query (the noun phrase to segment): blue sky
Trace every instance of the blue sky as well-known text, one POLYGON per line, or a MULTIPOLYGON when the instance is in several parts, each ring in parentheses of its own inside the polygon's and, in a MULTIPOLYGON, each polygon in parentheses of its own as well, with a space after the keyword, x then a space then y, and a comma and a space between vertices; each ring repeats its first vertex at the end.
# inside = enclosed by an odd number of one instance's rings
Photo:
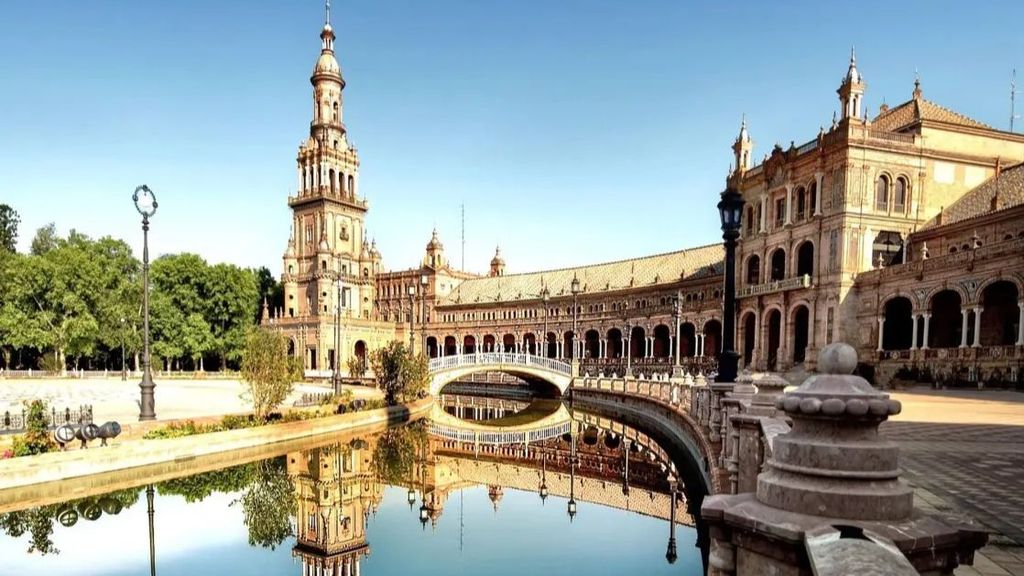
MULTIPOLYGON (((1024 2, 787 2, 779 3, 577 0, 334 0, 338 55, 346 81, 344 119, 362 158, 361 189, 371 203, 368 225, 391 269, 414 266, 435 224, 454 264, 459 265, 459 205, 466 204, 466 269, 482 272, 499 242, 511 272, 625 258, 717 241, 716 203, 731 157, 730 146, 745 111, 759 158, 776 142, 806 141, 830 121, 851 44, 856 44, 870 111, 909 99, 915 68, 920 70, 925 97, 1002 129, 1008 128, 1010 69, 1017 65, 1024 85, 1024 2)), ((320 0, 91 0, 87 2, 11 0, 0 7, 0 199, 21 212, 23 250, 37 227, 50 221, 97 236, 110 234, 140 245, 139 221, 129 198, 136 184, 150 184, 161 203, 152 228, 153 253, 194 251, 209 259, 278 270, 290 223, 285 199, 295 184, 294 156, 311 120, 309 75, 318 52, 324 9, 320 0)))

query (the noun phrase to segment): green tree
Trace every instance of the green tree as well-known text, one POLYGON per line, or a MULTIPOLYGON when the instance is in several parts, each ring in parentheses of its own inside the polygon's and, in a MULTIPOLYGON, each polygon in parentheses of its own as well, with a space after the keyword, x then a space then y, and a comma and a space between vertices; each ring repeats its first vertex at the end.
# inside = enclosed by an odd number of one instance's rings
POLYGON ((248 541, 251 546, 258 546, 273 550, 293 534, 290 519, 296 510, 293 484, 287 474, 283 458, 258 462, 252 482, 241 498, 244 522, 248 530, 248 541))
POLYGON ((251 328, 247 337, 242 357, 241 368, 242 377, 247 386, 245 397, 251 402, 254 414, 259 418, 265 418, 268 413, 281 404, 292 390, 295 368, 295 364, 287 353, 287 339, 279 332, 270 328, 251 328))
POLYGON ((429 382, 429 362, 426 357, 421 354, 412 354, 401 341, 393 341, 385 347, 374 351, 370 357, 370 364, 378 387, 384 392, 387 405, 394 405, 400 402, 410 401, 426 390, 429 382))
POLYGON ((214 493, 233 493, 242 491, 252 484, 256 474, 257 468, 257 463, 250 463, 237 466, 183 477, 165 481, 157 485, 161 494, 179 495, 184 497, 187 503, 201 502, 214 493))
POLYGON ((15 437, 13 443, 15 456, 27 456, 41 454, 52 451, 57 447, 49 432, 48 423, 48 407, 44 401, 36 399, 25 403, 25 433, 15 437))
POLYGON ((258 302, 258 308, 256 314, 256 322, 260 320, 262 313, 262 307, 264 300, 268 305, 271 310, 278 306, 283 305, 283 287, 266 267, 260 267, 255 273, 259 293, 258 302))
POLYGON ((207 277, 207 294, 205 316, 211 327, 213 351, 220 357, 222 365, 226 365, 228 361, 237 362, 241 358, 247 332, 254 325, 259 309, 259 291, 256 274, 252 271, 228 264, 218 264, 210 268, 207 277))
POLYGON ((18 227, 20 223, 20 218, 18 213, 10 206, 6 204, 0 204, 0 252, 15 253, 18 234, 18 227))
POLYGON ((57 233, 55 224, 52 222, 38 229, 31 243, 30 249, 30 253, 37 256, 45 254, 56 247, 60 238, 57 233))
POLYGON ((372 462, 372 469, 376 477, 383 483, 391 485, 401 485, 407 482, 412 474, 416 454, 424 448, 426 440, 425 428, 419 422, 410 425, 388 429, 379 436, 374 447, 372 462))

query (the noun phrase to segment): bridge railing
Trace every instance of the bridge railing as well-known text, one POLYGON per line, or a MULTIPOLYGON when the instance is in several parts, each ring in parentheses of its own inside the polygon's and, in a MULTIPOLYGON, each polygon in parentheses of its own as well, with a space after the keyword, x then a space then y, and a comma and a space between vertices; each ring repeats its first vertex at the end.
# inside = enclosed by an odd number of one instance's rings
POLYGON ((502 352, 482 352, 478 353, 447 356, 430 359, 429 364, 430 373, 465 366, 488 365, 507 365, 534 366, 571 377, 573 373, 572 364, 563 361, 529 354, 502 352))
POLYGON ((514 444, 526 444, 558 437, 570 431, 571 422, 567 421, 533 430, 501 431, 503 430, 487 431, 460 428, 453 426, 431 422, 429 426, 430 434, 449 440, 477 444, 505 445, 514 444))

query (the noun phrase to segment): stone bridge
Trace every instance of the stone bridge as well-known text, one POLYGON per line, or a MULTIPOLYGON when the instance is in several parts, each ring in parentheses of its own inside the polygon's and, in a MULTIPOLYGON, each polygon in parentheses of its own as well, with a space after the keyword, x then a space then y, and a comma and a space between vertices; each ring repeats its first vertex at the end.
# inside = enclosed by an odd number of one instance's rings
POLYGON ((497 352, 483 352, 479 353, 446 356, 431 359, 429 364, 430 380, 429 394, 437 396, 446 384, 473 374, 489 372, 501 372, 516 376, 532 384, 541 383, 553 386, 563 395, 572 384, 574 372, 573 365, 569 362, 528 354, 497 352))

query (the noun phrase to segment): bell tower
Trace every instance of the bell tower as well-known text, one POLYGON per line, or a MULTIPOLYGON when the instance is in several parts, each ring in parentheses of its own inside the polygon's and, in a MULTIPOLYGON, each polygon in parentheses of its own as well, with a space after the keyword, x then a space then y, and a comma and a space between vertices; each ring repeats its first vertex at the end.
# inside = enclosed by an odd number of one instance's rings
POLYGON ((288 203, 293 212, 293 233, 284 257, 285 311, 290 317, 333 316, 337 307, 335 291, 326 289, 323 281, 341 276, 345 287, 343 298, 344 315, 367 319, 372 315, 371 306, 375 299, 375 276, 380 269, 379 254, 372 254, 366 243, 365 219, 368 207, 367 201, 359 195, 359 159, 343 121, 343 91, 346 85, 335 52, 335 33, 331 21, 330 0, 325 4, 325 20, 320 34, 321 48, 311 76, 313 106, 308 138, 300 145, 297 157, 297 193, 289 197, 288 203))
POLYGON ((750 159, 753 147, 753 142, 749 136, 744 114, 741 124, 741 129, 732 147, 734 152, 735 168, 735 172, 741 175, 750 168, 750 159))

